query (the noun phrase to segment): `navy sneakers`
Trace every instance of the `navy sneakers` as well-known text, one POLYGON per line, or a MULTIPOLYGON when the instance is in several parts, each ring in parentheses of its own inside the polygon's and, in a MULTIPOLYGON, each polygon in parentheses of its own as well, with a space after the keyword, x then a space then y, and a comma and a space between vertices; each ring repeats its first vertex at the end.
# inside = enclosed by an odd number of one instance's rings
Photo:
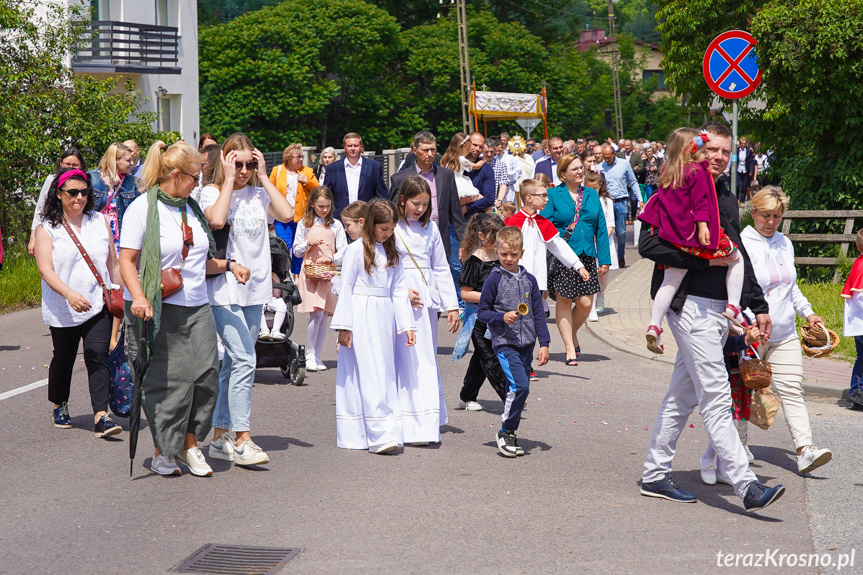
POLYGON ((53 423, 55 427, 67 429, 72 427, 72 423, 69 415, 67 402, 63 402, 61 405, 53 410, 53 423))
POLYGON ((692 503, 697 502, 696 496, 686 492, 681 489, 671 474, 667 473, 665 478, 655 482, 647 483, 642 482, 641 490, 641 494, 647 496, 661 498, 671 501, 679 502, 692 503))
POLYGON ((783 486, 779 484, 769 489, 763 484, 757 481, 752 481, 749 485, 745 495, 743 499, 745 511, 750 512, 761 510, 774 502, 783 495, 785 490, 783 486))
POLYGON ((103 415, 98 422, 95 423, 94 431, 97 438, 103 438, 121 433, 122 428, 111 420, 108 415, 103 415))

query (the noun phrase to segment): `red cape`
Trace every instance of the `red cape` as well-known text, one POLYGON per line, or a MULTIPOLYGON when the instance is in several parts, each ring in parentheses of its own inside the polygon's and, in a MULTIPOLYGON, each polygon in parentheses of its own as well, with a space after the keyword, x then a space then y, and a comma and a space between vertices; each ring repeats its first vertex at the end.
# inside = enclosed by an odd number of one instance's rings
POLYGON ((532 219, 540 232, 541 236, 546 243, 550 241, 559 233, 551 221, 538 213, 532 217, 522 210, 521 210, 505 221, 505 225, 517 227, 520 231, 528 219, 532 219))
POLYGON ((858 256, 853 265, 845 284, 841 295, 845 298, 850 298, 855 295, 851 292, 859 291, 863 291, 863 255, 858 256))

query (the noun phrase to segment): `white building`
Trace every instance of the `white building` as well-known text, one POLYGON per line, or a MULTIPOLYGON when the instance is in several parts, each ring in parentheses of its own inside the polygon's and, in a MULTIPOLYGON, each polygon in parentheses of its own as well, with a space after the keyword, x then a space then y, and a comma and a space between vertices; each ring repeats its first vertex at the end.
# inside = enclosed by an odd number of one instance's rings
MULTIPOLYGON (((177 131, 184 140, 197 147, 199 132, 198 41, 197 8, 196 0, 88 0, 95 12, 91 26, 94 32, 92 39, 71 59, 74 72, 100 77, 118 77, 118 89, 122 89, 125 82, 130 79, 147 100, 142 108, 148 111, 156 111, 159 117, 157 129, 177 131)), ((69 5, 78 4, 78 0, 69 0, 69 5)))

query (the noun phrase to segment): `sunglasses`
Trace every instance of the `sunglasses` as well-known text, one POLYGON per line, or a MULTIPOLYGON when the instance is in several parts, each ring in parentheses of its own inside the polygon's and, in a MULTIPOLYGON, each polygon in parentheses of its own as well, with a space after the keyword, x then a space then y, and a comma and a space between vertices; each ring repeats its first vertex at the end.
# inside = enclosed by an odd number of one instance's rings
POLYGON ((246 162, 244 165, 242 162, 235 162, 235 169, 241 172, 244 166, 249 171, 254 171, 258 169, 258 162, 255 160, 246 162))
POLYGON ((63 191, 71 197, 74 198, 79 196, 80 195, 84 195, 84 196, 88 195, 88 191, 85 189, 73 189, 69 190, 61 190, 63 191))

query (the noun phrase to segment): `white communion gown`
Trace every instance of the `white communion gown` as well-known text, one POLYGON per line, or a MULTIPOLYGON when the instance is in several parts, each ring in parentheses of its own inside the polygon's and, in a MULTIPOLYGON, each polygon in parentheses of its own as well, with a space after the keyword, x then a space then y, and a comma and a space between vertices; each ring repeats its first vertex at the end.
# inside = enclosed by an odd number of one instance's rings
POLYGON ((479 190, 473 185, 473 183, 467 174, 472 171, 473 163, 463 156, 459 157, 460 168, 455 177, 456 185, 459 198, 469 197, 480 194, 479 190))
POLYGON ((423 304, 421 308, 412 308, 414 324, 416 328, 416 344, 412 347, 406 347, 406 335, 399 335, 395 358, 399 400, 402 413, 404 443, 440 442, 440 426, 448 422, 441 374, 437 363, 438 313, 458 310, 458 302, 444 246, 437 225, 432 222, 425 227, 417 221, 400 220, 396 228, 397 245, 409 288, 417 291, 423 304))
POLYGON ((382 243, 375 246, 375 265, 371 274, 366 273, 364 263, 363 240, 353 242, 347 247, 342 261, 341 284, 339 298, 330 326, 332 330, 347 330, 352 332, 352 347, 340 346, 338 358, 336 395, 337 443, 339 448, 356 449, 373 449, 392 442, 402 445, 402 417, 396 384, 395 349, 400 338, 396 336, 414 328, 404 271, 401 263, 394 267, 386 267, 386 257, 382 243))

